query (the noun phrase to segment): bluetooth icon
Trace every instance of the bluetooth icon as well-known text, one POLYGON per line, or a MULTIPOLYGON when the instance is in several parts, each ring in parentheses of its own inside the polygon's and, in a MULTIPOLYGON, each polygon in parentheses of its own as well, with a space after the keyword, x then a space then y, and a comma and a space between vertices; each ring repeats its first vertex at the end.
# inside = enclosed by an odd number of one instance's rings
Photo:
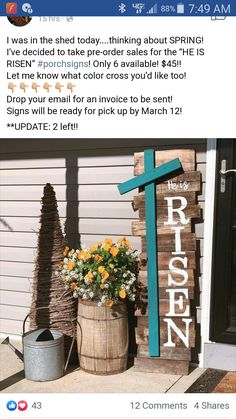
POLYGON ((9 411, 13 411, 16 410, 17 406, 17 403, 14 401, 12 400, 7 403, 7 408, 9 411))
POLYGON ((126 5, 123 3, 121 3, 118 7, 120 13, 122 14, 126 12, 126 5))

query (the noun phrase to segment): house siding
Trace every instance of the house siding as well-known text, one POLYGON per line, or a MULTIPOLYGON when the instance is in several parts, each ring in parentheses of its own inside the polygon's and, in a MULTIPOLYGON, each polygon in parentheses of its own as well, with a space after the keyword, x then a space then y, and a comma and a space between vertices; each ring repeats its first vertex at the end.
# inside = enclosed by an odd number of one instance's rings
MULTIPOLYGON (((0 189, 0 333, 5 334, 20 335, 22 331, 22 321, 28 312, 31 301, 31 291, 37 242, 37 235, 43 188, 46 182, 50 182, 55 189, 61 222, 70 243, 75 243, 80 239, 82 243, 90 244, 109 236, 115 239, 121 235, 127 235, 135 248, 140 249, 142 241, 137 237, 132 237, 131 225, 133 220, 138 219, 138 213, 133 211, 132 204, 134 192, 120 196, 116 185, 133 176, 133 154, 151 146, 156 149, 179 148, 195 148, 197 158, 197 170, 202 172, 203 187, 198 199, 204 215, 204 207, 206 160, 206 139, 185 139, 163 140, 159 139, 83 140, 47 140, 1 140, 0 189)), ((198 323, 200 319, 200 300, 203 251, 203 242, 204 222, 197 222, 195 229, 199 245, 198 254, 197 285, 196 302, 198 323)))

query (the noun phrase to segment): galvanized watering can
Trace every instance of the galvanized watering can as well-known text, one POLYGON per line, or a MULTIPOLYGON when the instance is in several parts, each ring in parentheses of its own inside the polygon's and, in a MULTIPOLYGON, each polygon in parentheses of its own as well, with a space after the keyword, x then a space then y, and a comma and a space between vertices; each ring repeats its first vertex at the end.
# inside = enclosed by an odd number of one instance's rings
MULTIPOLYGON (((8 345, 24 363, 25 378, 34 381, 48 381, 57 379, 63 376, 67 369, 71 354, 75 339, 75 330, 73 322, 71 321, 73 332, 73 337, 66 362, 65 364, 64 351, 64 337, 63 333, 57 330, 44 328, 39 329, 25 333, 25 328, 26 320, 33 311, 31 311, 25 318, 23 324, 23 334, 22 338, 23 354, 9 342, 9 336, 1 343, 8 345)), ((45 309, 48 307, 41 307, 35 310, 45 309)), ((69 322, 66 320, 57 320, 63 322, 69 322)))

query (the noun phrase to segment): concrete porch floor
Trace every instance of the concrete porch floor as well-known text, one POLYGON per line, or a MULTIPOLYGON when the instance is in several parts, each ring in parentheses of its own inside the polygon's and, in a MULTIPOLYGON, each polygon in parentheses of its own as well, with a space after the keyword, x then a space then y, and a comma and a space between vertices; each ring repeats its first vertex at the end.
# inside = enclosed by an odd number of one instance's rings
MULTIPOLYGON (((0 345, 0 391, 7 393, 169 393, 183 393, 206 369, 196 368, 187 376, 137 372, 133 367, 123 373, 109 376, 101 376, 90 374, 75 368, 67 372, 65 376, 57 380, 46 382, 35 382, 24 379, 23 363, 17 357, 6 345, 0 345)), ((13 341, 14 346, 21 350, 21 343, 18 341, 13 341)))

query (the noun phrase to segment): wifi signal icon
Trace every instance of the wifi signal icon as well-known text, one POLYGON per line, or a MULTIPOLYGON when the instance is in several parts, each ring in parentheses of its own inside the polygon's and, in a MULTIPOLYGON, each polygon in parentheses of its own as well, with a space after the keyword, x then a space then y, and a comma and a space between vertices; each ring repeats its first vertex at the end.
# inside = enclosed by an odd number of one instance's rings
POLYGON ((155 4, 148 10, 147 14, 157 14, 157 3, 155 4))

